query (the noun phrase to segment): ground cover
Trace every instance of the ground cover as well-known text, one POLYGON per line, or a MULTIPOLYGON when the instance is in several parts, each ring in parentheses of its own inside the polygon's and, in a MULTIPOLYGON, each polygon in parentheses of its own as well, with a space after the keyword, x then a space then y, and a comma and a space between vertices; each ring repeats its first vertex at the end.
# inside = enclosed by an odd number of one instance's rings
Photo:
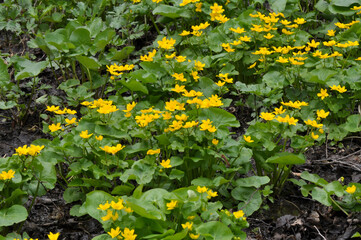
POLYGON ((359 51, 360 28, 359 15, 361 8, 359 1, 248 1, 234 0, 213 2, 196 0, 171 1, 153 0, 52 1, 8 0, 0 4, 1 55, 0 66, 1 151, 0 168, 0 239, 248 239, 346 239, 360 235, 361 171, 359 135, 361 119, 359 95, 360 88, 359 51))

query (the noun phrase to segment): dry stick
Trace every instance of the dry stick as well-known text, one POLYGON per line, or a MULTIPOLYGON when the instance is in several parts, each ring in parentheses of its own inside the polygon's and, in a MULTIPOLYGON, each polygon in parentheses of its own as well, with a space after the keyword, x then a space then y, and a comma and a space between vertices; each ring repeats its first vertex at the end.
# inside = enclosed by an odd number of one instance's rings
POLYGON ((320 236, 325 240, 327 240, 320 232, 318 228, 314 225, 314 227, 317 231, 320 236))
POLYGON ((343 162, 339 161, 348 158, 361 152, 361 149, 355 152, 340 158, 337 160, 331 158, 327 158, 315 160, 312 162, 332 161, 325 163, 325 164, 338 163, 342 165, 346 165, 355 168, 356 170, 361 172, 361 167, 358 167, 358 164, 352 164, 345 162, 343 162))

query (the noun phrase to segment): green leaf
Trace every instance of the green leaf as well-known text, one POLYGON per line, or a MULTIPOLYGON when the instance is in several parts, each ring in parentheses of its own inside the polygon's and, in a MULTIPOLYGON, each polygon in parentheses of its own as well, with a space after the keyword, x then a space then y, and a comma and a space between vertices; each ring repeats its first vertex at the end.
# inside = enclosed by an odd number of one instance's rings
POLYGON ((6 83, 10 81, 10 76, 8 72, 8 68, 7 63, 6 65, 4 61, 1 57, 0 60, 0 82, 2 87, 2 82, 6 83))
POLYGON ((204 109, 200 115, 201 118, 206 119, 210 119, 214 123, 211 125, 215 125, 217 128, 222 126, 229 127, 239 127, 240 125, 239 121, 238 121, 234 115, 220 108, 207 108, 209 109, 204 109))
POLYGON ((212 187, 213 185, 213 184, 212 180, 208 178, 201 177, 199 178, 193 179, 191 182, 192 185, 197 186, 201 186, 212 187))
POLYGON ((48 62, 47 61, 43 61, 37 62, 27 61, 25 64, 25 68, 16 74, 15 77, 16 80, 21 80, 25 78, 33 77, 37 76, 48 66, 48 62))
POLYGON ((130 193, 134 190, 134 186, 130 184, 128 185, 123 185, 117 186, 112 190, 111 194, 114 195, 121 195, 119 196, 126 195, 130 195, 130 193))
POLYGON ((315 69, 305 75, 305 80, 312 83, 326 84, 329 79, 338 73, 339 72, 331 69, 321 68, 323 69, 315 69))
POLYGON ((325 12, 328 8, 329 7, 329 3, 324 0, 320 0, 316 3, 315 7, 318 11, 323 12, 325 12))
POLYGON ((278 153, 274 156, 271 157, 266 160, 267 163, 272 163, 279 164, 292 165, 296 164, 296 165, 305 163, 305 159, 303 155, 301 154, 297 155, 292 153, 286 152, 281 152, 283 153, 278 153))
POLYGON ((157 79, 155 75, 144 70, 140 69, 130 73, 130 76, 135 79, 138 80, 139 80, 144 83, 153 83, 157 82, 157 79))
POLYGON ((246 187, 253 187, 258 188, 263 185, 267 184, 270 180, 268 176, 250 176, 252 177, 238 179, 236 182, 237 184, 237 186, 246 187))
POLYGON ((357 233, 353 234, 351 238, 361 238, 361 234, 359 232, 355 232, 357 233))
POLYGON ((355 114, 347 117, 347 120, 345 124, 343 124, 344 129, 348 131, 349 132, 359 132, 361 129, 360 122, 361 124, 361 116, 359 114, 355 114))
POLYGON ((165 240, 180 240, 184 239, 187 235, 188 231, 186 230, 184 230, 171 236, 168 236, 164 238, 161 239, 165 240))
POLYGON ((243 210, 246 215, 248 216, 252 215, 255 211, 259 210, 262 204, 262 199, 261 192, 257 190, 256 192, 252 192, 252 195, 248 195, 248 199, 246 201, 238 203, 238 208, 243 210))
POLYGON ((75 188, 69 187, 64 191, 63 195, 63 199, 68 203, 70 203, 76 201, 81 200, 85 197, 83 192, 81 192, 79 188, 75 188))
POLYGON ((101 218, 105 215, 104 211, 97 209, 99 206, 99 204, 105 204, 107 200, 109 202, 115 199, 109 194, 103 191, 96 190, 91 192, 86 195, 86 200, 82 206, 80 210, 81 211, 83 210, 92 217, 96 219, 101 222, 102 222, 101 218))
POLYGON ((28 216, 28 213, 25 207, 21 205, 14 205, 9 208, 1 209, 0 212, 0 227, 6 226, 10 226, 16 223, 18 223, 26 220, 28 216))
POLYGON ((165 221, 167 219, 166 218, 163 212, 161 211, 155 206, 151 203, 143 200, 142 199, 128 198, 127 201, 127 205, 136 213, 141 216, 149 219, 153 219, 165 221))
POLYGON ((184 172, 180 170, 176 169, 172 169, 170 174, 169 177, 171 179, 176 179, 181 180, 183 178, 184 174, 184 172))
POLYGON ((323 186, 327 185, 328 183, 327 181, 320 177, 316 174, 310 174, 309 172, 305 171, 304 170, 301 174, 301 178, 310 182, 314 183, 318 185, 323 186))
POLYGON ((342 197, 344 193, 344 191, 343 187, 339 181, 334 181, 328 184, 324 187, 325 191, 332 195, 333 194, 334 194, 338 197, 342 197))
POLYGON ((263 76, 263 82, 265 82, 270 88, 277 89, 281 89, 287 85, 288 84, 285 77, 283 73, 278 71, 270 71, 263 76))
POLYGON ((127 58, 130 54, 131 53, 134 51, 135 47, 133 46, 127 46, 123 48, 111 57, 111 60, 122 61, 122 60, 127 58))
POLYGON ((10 109, 18 105, 17 104, 17 103, 13 101, 9 101, 5 102, 4 101, 0 101, 0 109, 5 110, 10 109))
POLYGON ((77 61, 78 61, 86 68, 94 70, 98 70, 99 66, 100 68, 101 66, 97 61, 96 59, 85 56, 76 56, 77 61))
POLYGON ((287 3, 287 0, 269 0, 270 6, 273 11, 277 13, 280 13, 284 11, 287 3))
POLYGON ((70 42, 77 46, 82 45, 90 45, 91 43, 90 34, 89 30, 83 27, 82 27, 75 29, 71 34, 69 38, 70 42))
POLYGON ((324 205, 329 206, 333 205, 328 194, 325 190, 318 187, 316 187, 312 190, 312 194, 311 194, 313 199, 318 201, 324 205))
POLYGON ((122 85, 129 89, 129 90, 134 92, 139 91, 144 93, 147 94, 149 93, 147 87, 145 86, 141 83, 134 79, 131 79, 131 80, 127 82, 124 80, 119 81, 122 85))
POLYGON ((201 225, 196 228, 196 232, 199 233, 207 239, 220 240, 231 240, 234 236, 231 230, 224 223, 217 221, 211 221, 206 223, 202 223, 201 225))
POLYGON ((153 14, 156 15, 156 14, 167 17, 172 18, 177 18, 181 17, 186 18, 190 18, 192 15, 190 11, 183 8, 181 8, 173 6, 161 4, 158 6, 153 10, 153 14))

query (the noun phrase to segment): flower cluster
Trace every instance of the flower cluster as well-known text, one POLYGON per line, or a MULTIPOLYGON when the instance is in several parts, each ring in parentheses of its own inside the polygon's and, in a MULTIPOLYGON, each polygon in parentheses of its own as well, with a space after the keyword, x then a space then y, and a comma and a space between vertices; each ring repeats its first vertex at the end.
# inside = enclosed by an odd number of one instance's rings
POLYGON ((15 171, 11 169, 7 172, 6 171, 2 171, 0 174, 0 180, 9 180, 13 178, 15 173, 15 171))
POLYGON ((129 71, 133 69, 134 67, 134 65, 133 64, 129 65, 127 64, 123 66, 124 65, 118 66, 115 62, 113 65, 107 66, 105 67, 107 67, 107 71, 112 75, 118 76, 124 73, 125 71, 129 71))
POLYGON ((28 155, 33 156, 37 156, 44 147, 44 145, 41 146, 37 145, 32 145, 32 143, 29 147, 26 145, 22 146, 24 147, 19 147, 15 149, 17 155, 21 156, 25 155, 24 156, 28 155))

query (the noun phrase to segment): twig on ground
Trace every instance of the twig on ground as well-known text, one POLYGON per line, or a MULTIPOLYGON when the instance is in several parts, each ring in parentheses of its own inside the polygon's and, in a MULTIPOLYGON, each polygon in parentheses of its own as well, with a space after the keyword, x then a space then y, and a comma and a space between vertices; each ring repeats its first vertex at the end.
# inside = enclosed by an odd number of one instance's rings
POLYGON ((314 225, 314 227, 317 231, 320 236, 325 240, 327 240, 320 232, 318 228, 314 225))
POLYGON ((341 161, 359 153, 361 153, 361 149, 355 152, 342 157, 336 160, 334 157, 327 158, 315 160, 312 161, 312 163, 327 164, 337 163, 343 165, 345 165, 352 168, 357 171, 361 172, 361 164, 353 164, 346 162, 341 161))

